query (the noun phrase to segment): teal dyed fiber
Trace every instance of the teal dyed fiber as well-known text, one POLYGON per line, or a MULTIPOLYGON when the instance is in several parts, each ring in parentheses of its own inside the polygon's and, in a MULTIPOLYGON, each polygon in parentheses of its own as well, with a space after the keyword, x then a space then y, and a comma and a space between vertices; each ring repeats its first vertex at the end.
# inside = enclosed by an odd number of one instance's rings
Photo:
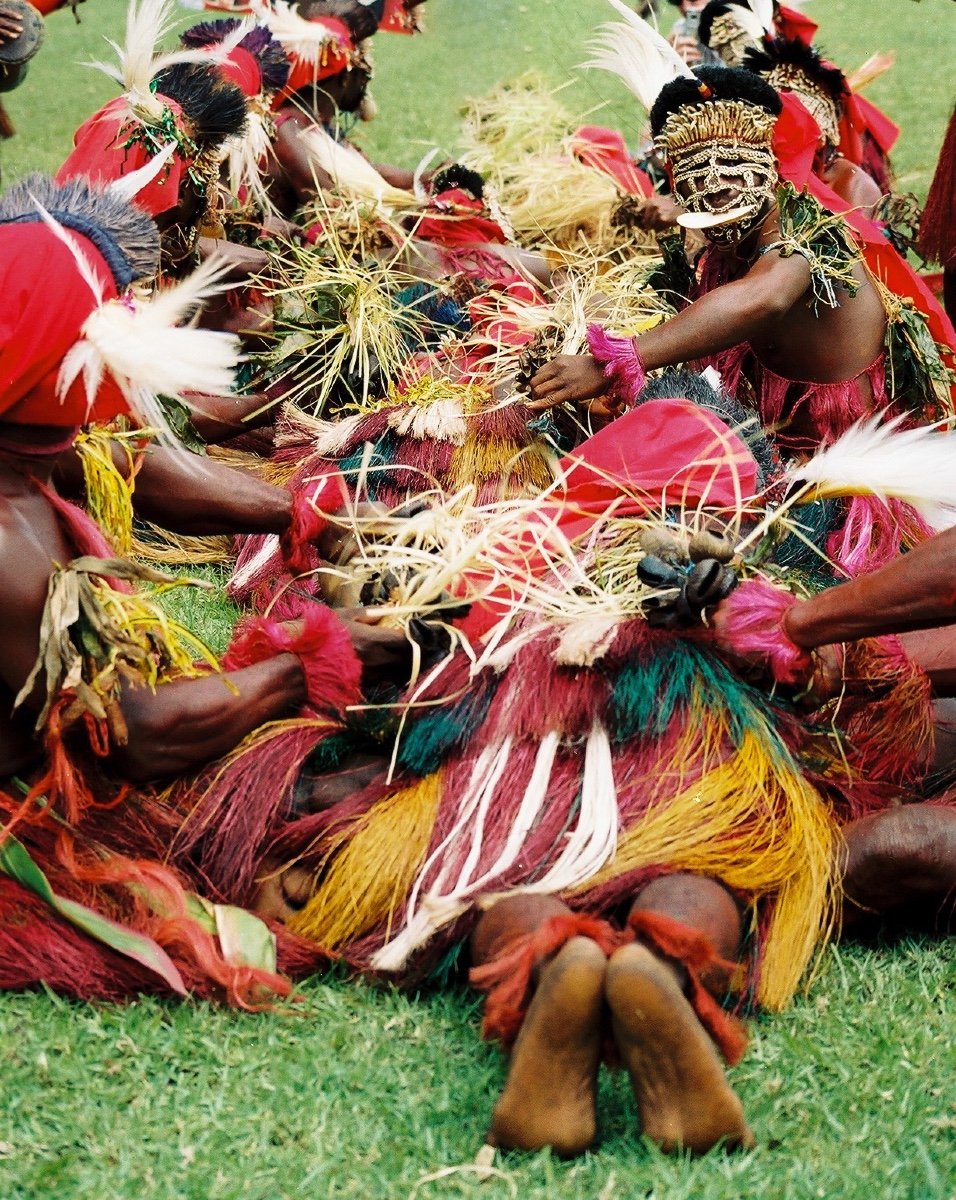
POLYGON ((319 774, 337 769, 344 759, 355 750, 355 739, 347 730, 329 736, 322 740, 315 748, 310 755, 305 766, 306 771, 312 774, 319 774))
POLYGON ((398 763, 419 776, 425 776, 437 770, 445 756, 481 725, 487 712, 495 689, 488 686, 477 688, 454 704, 438 708, 419 717, 401 738, 398 756, 398 763))
POLYGON ((367 498, 374 501, 377 497, 376 481, 385 472, 381 469, 393 466, 398 443, 394 432, 388 431, 377 440, 366 460, 367 449, 364 443, 356 448, 353 452, 341 461, 339 468, 344 475, 358 474, 365 464, 368 470, 365 487, 367 498))
POLYGON ((773 727, 773 715, 767 699, 759 692, 735 676, 727 666, 706 649, 688 640, 653 648, 640 660, 625 664, 613 682, 610 708, 613 736, 616 741, 624 741, 637 736, 664 736, 680 708, 689 709, 692 697, 727 720, 732 740, 738 746, 746 731, 766 737, 767 729, 773 727))

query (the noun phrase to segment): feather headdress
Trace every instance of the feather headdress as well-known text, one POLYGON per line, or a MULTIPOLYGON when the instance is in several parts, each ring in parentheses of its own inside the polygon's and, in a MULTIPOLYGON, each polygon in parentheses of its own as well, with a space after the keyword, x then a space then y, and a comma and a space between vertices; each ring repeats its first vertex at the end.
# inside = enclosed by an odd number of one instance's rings
POLYGON ((50 232, 69 248, 78 273, 89 288, 96 305, 80 329, 80 338, 63 358, 57 382, 57 394, 63 397, 77 379, 81 377, 90 407, 107 373, 116 382, 135 418, 145 426, 159 431, 161 440, 175 445, 176 439, 169 429, 159 397, 179 400, 191 392, 223 397, 232 394, 235 369, 239 361, 239 340, 232 335, 183 326, 209 297, 225 289, 222 266, 208 261, 186 278, 146 300, 134 299, 130 295, 108 300, 91 263, 77 239, 37 203, 37 208, 50 232))
POLYGON ((209 55, 197 50, 181 50, 160 54, 156 54, 156 47, 173 28, 172 3, 168 0, 130 0, 127 16, 125 45, 121 46, 111 39, 106 39, 116 53, 118 62, 116 66, 99 61, 86 64, 102 71, 121 84, 131 108, 140 116, 157 120, 163 116, 163 100, 152 91, 151 84, 155 76, 163 70, 178 63, 209 62, 209 55))
POLYGON ((334 56, 345 53, 350 39, 346 26, 341 23, 342 35, 337 33, 334 25, 324 20, 310 20, 301 16, 292 5, 284 0, 275 0, 270 4, 262 0, 254 0, 252 11, 257 21, 268 30, 289 54, 316 67, 321 66, 330 54, 334 56))
POLYGON ((618 75, 643 106, 649 112, 662 88, 677 77, 694 78, 692 71, 663 37, 620 0, 609 0, 610 5, 624 18, 624 22, 614 22, 603 25, 592 45, 593 57, 582 65, 586 68, 600 68, 618 75))
POLYGON ((956 472, 952 469, 956 452, 956 433, 932 425, 909 429, 900 429, 902 416, 886 421, 879 415, 854 425, 836 441, 806 462, 790 469, 788 476, 792 488, 808 489, 809 499, 857 495, 873 495, 886 499, 898 499, 913 505, 931 526, 940 530, 956 524, 956 472))

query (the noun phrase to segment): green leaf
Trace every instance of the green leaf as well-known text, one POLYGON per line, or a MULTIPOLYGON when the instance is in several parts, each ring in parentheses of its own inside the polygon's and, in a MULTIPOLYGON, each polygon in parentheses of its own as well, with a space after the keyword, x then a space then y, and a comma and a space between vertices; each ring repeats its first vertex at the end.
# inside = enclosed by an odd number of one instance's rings
POLYGON ((218 937, 223 956, 232 966, 248 966, 261 969, 274 973, 277 968, 276 944, 274 935, 261 919, 244 909, 233 906, 215 904, 193 893, 189 893, 187 900, 188 912, 204 930, 218 937))
POLYGON ((173 991, 182 996, 188 993, 178 969, 166 953, 154 940, 133 931, 79 903, 56 895, 45 875, 22 844, 8 833, 0 845, 0 869, 24 887, 38 895, 55 911, 70 923, 91 937, 144 966, 162 979, 173 991))
POLYGON ((234 966, 248 966, 275 973, 277 965, 275 936, 262 920, 246 910, 235 906, 215 905, 214 910, 218 935, 223 954, 227 961, 234 966))

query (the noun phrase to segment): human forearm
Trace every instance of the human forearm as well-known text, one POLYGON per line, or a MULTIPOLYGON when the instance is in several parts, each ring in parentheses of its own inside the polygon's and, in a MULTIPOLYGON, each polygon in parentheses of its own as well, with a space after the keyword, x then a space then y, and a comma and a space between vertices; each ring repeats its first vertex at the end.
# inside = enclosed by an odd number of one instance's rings
POLYGON ((794 643, 804 649, 871 636, 927 629, 956 622, 956 531, 956 527, 935 537, 878 571, 830 589, 793 607, 784 617, 784 630, 794 643))
POLYGON ((274 418, 275 410, 269 396, 258 392, 227 397, 189 396, 186 401, 192 423, 196 431, 205 442, 214 443, 269 424, 274 418))
POLYGON ((138 515, 177 532, 194 535, 246 533, 282 533, 289 527, 292 510, 292 497, 288 491, 202 456, 152 446, 145 453, 136 478, 134 507, 138 515))
POLYGON ((115 750, 113 760, 120 773, 133 782, 140 783, 166 778, 195 769, 231 751, 244 737, 264 723, 288 715, 306 700, 305 676, 299 660, 294 654, 284 653, 241 670, 194 679, 184 679, 162 684, 154 691, 142 686, 126 686, 120 703, 128 731, 127 744, 115 750))
POLYGON ((741 279, 716 288, 673 317, 636 338, 635 345, 647 370, 688 362, 721 351, 765 333, 788 311, 805 290, 805 264, 802 259, 778 261, 774 272, 754 270, 741 279))

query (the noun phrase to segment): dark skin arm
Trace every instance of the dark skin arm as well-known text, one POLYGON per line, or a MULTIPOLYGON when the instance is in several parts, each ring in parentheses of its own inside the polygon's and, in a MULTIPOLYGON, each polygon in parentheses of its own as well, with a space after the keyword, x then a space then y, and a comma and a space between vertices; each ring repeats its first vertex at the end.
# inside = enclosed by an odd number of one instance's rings
MULTIPOLYGON (((288 491, 210 459, 182 450, 172 450, 159 446, 150 446, 143 452, 136 476, 134 506, 137 514, 175 532, 198 536, 237 533, 282 533, 291 521, 292 499, 288 491)), ((83 496, 82 466, 78 454, 71 450, 62 457, 57 470, 56 483, 67 495, 83 496)), ((118 470, 128 477, 129 457, 118 444, 113 450, 113 458, 118 470)))
POLYGON ((315 162, 304 140, 299 136, 303 131, 316 127, 316 122, 295 109, 280 126, 273 144, 274 155, 282 174, 285 185, 295 193, 300 202, 322 190, 331 188, 333 181, 315 162))
POLYGON ((830 589, 793 607, 785 617, 784 628, 793 642, 805 649, 867 637, 933 628, 956 622, 956 527, 934 537, 879 570, 830 589))
MULTIPOLYGON (((798 646, 808 651, 822 651, 817 663, 817 674, 821 665, 838 691, 840 673, 829 646, 869 637, 900 633, 906 654, 929 674, 936 696, 956 696, 956 637, 953 630, 939 627, 956 624, 956 528, 943 532, 879 570, 827 590, 792 607, 783 618, 784 633, 798 646)), ((711 620, 718 643, 722 643, 727 610, 723 604, 716 609, 711 620)), ((725 650, 733 657, 733 651, 725 643, 725 650)))
MULTIPOLYGON (((798 255, 785 259, 775 252, 760 258, 744 277, 713 290, 667 321, 635 339, 636 347, 647 370, 690 361, 756 338, 767 338, 806 293, 811 279, 808 264, 798 255)), ((532 410, 544 410, 566 402, 589 400, 604 395, 608 386, 601 366, 593 357, 583 356, 560 356, 541 368, 531 381, 532 410)))
MULTIPOLYGON (((147 688, 124 685, 120 703, 128 729, 128 745, 116 748, 115 761, 121 773, 134 782, 153 780, 198 767, 232 749, 248 733, 264 722, 287 714, 305 702, 305 683, 301 667, 295 655, 285 654, 228 675, 236 690, 227 687, 220 676, 170 682, 152 692, 147 688)), ((46 505, 29 504, 15 510, 6 504, 0 518, 0 548, 7 561, 17 561, 17 571, 4 571, 0 589, 0 681, 14 696, 28 677, 38 654, 41 622, 51 570, 51 550, 61 562, 71 557, 46 505), (37 539, 38 532, 49 552, 37 539)), ((5 765, 23 758, 22 725, 15 728, 4 713, 0 718, 0 753, 5 765)), ((42 709, 46 689, 41 681, 24 705, 34 716, 42 709)))

